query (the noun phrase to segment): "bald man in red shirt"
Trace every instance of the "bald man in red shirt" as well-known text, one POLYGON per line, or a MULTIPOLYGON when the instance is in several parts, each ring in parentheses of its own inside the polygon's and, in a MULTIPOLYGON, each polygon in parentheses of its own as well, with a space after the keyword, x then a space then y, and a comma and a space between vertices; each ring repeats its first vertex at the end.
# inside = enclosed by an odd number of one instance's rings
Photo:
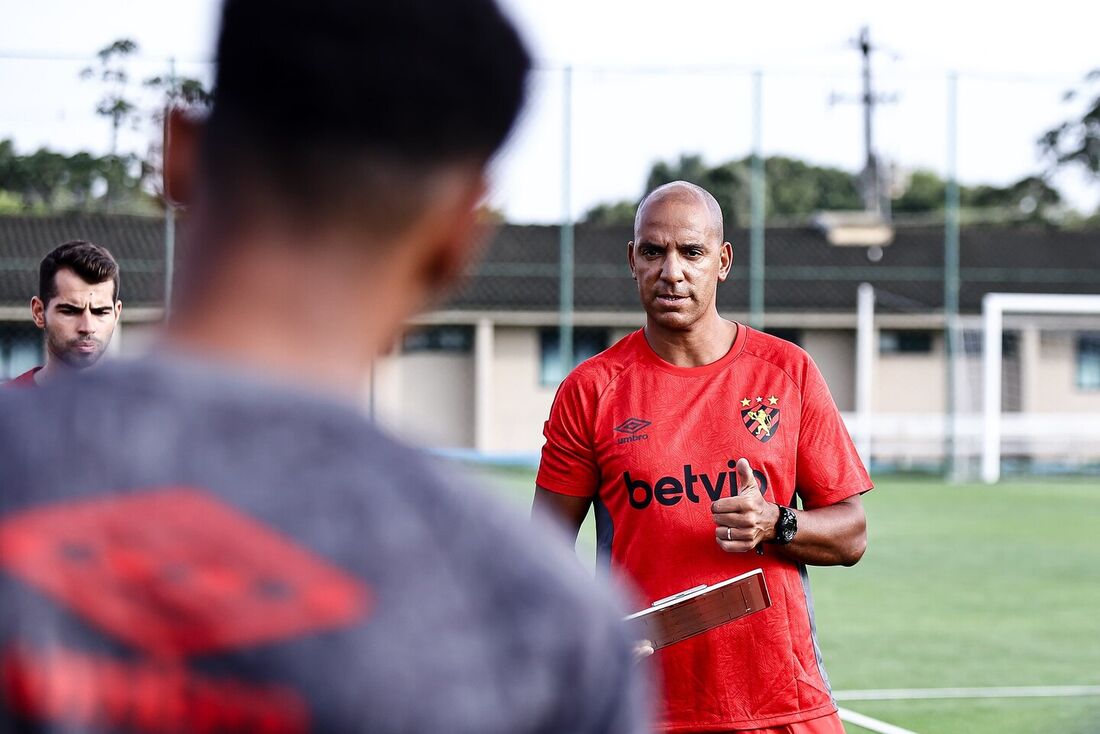
POLYGON ((714 583, 759 567, 763 569, 773 603, 768 610, 657 651, 654 657, 663 683, 663 731, 676 732, 766 731, 817 734, 843 732, 816 641, 806 565, 853 565, 866 548, 866 525, 860 495, 873 488, 817 367, 805 352, 788 342, 721 318, 716 307, 717 286, 728 278, 733 259, 732 245, 724 241, 721 209, 710 193, 690 183, 676 182, 656 189, 640 204, 627 256, 646 314, 646 326, 576 368, 560 386, 546 428, 533 510, 561 519, 574 536, 592 504, 595 508, 600 559, 631 580, 649 602, 701 584, 714 583))

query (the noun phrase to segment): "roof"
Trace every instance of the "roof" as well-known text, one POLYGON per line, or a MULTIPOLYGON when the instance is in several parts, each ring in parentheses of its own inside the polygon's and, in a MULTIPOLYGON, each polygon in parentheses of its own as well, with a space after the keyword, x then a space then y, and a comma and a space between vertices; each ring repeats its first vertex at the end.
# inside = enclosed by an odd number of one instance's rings
POLYGON ((121 297, 127 306, 160 306, 163 300, 164 284, 164 223, 163 219, 122 215, 72 213, 54 216, 0 216, 0 306, 25 306, 38 287, 38 269, 41 259, 58 244, 75 239, 84 239, 106 247, 118 260, 121 273, 121 297))
MULTIPOLYGON (((882 258, 872 262, 867 248, 831 246, 818 229, 786 227, 766 230, 765 293, 767 312, 854 311, 857 284, 868 281, 875 286, 882 306, 917 313, 943 309, 943 227, 898 228, 893 243, 882 248, 882 258)), ((45 217, 0 216, 0 306, 24 305, 37 288, 37 264, 44 254, 63 241, 82 237, 105 246, 114 253, 122 269, 123 297, 128 305, 159 306, 163 295, 164 224, 162 219, 100 214, 71 214, 45 217)), ((978 313, 982 295, 988 291, 1100 293, 1100 230, 1067 231, 1040 227, 986 226, 965 227, 961 234, 961 311, 978 313)), ((449 301, 450 310, 544 311, 558 309, 559 227, 539 225, 505 225, 498 232, 484 259, 449 301)), ((631 236, 630 228, 580 224, 575 229, 575 304, 577 311, 638 311, 637 290, 626 269, 626 244, 631 236)), ((736 256, 730 279, 719 289, 719 306, 726 311, 748 311, 749 233, 741 230, 728 232, 736 256)))
MULTIPOLYGON (((765 234, 765 308, 767 312, 855 311, 857 286, 864 281, 875 285, 881 307, 914 312, 938 311, 943 309, 944 228, 940 227, 898 228, 893 243, 881 249, 881 260, 871 261, 868 248, 830 246, 821 231, 809 228, 769 228, 765 234)), ((980 312, 982 295, 989 291, 1100 293, 1100 231, 1062 231, 1054 229, 984 226, 964 228, 961 234, 961 272, 960 307, 963 312, 980 312)), ((545 226, 505 226, 498 232, 488 257, 451 302, 455 308, 554 310, 558 304, 558 228, 545 226)), ((574 302, 578 311, 638 310, 637 287, 628 275, 626 245, 633 234, 629 227, 576 226, 574 302)), ((749 310, 749 236, 745 230, 727 232, 734 249, 734 266, 729 279, 719 289, 719 306, 724 312, 749 310)))

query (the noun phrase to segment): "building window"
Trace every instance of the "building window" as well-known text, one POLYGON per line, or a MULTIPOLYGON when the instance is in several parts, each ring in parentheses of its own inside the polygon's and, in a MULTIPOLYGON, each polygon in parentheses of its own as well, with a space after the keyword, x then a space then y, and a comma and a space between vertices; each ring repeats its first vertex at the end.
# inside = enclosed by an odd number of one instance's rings
POLYGON ((35 367, 43 364, 43 345, 42 334, 34 325, 0 323, 0 381, 13 378, 35 367))
POLYGON ((1100 390, 1100 332, 1088 332, 1078 334, 1076 348, 1076 386, 1082 390, 1100 390))
POLYGON ((429 352, 468 353, 472 351, 474 335, 473 327, 468 325, 440 325, 413 328, 405 334, 403 341, 403 353, 429 352))
POLYGON ((883 354, 927 354, 932 352, 932 332, 928 331, 908 330, 881 330, 879 336, 879 351, 883 354))
MULTIPOLYGON (((564 378, 561 367, 560 348, 560 333, 557 327, 539 329, 540 353, 540 385, 551 386, 559 384, 564 378)), ((605 328, 596 328, 582 327, 573 329, 573 367, 603 351, 609 346, 609 330, 605 328)))

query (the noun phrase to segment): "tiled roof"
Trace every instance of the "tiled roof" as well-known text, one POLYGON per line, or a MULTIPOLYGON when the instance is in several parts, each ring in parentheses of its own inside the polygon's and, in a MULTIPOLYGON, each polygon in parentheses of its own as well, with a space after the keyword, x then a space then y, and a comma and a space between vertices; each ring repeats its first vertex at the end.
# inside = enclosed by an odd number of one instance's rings
MULTIPOLYGON (((899 228, 893 243, 883 248, 881 260, 870 261, 867 248, 830 246, 821 232, 810 228, 769 228, 765 236, 765 295, 767 311, 854 311, 858 284, 869 281, 881 295, 883 304, 917 312, 943 309, 944 231, 942 227, 899 228)), ((983 294, 991 291, 1100 293, 1100 231, 1060 231, 1052 228, 968 227, 961 232, 961 310, 978 313, 983 294)), ((505 226, 497 235, 488 258, 452 301, 458 306, 493 309, 557 309, 558 230, 554 227, 505 226)), ((578 310, 636 310, 638 306, 636 286, 628 276, 625 246, 632 234, 629 228, 581 226, 575 232, 575 303, 578 310)), ((750 256, 747 231, 727 232, 734 247, 734 267, 730 277, 719 290, 719 305, 723 310, 748 311, 748 279, 750 256)))
POLYGON ((129 306, 159 306, 163 298, 164 286, 164 222, 160 219, 119 215, 91 214, 67 214, 55 216, 0 216, 0 305, 24 305, 37 291, 37 270, 42 257, 57 245, 69 240, 82 238, 108 248, 119 262, 122 278, 121 298, 129 306))
MULTIPOLYGON (((901 228, 878 262, 870 261, 866 248, 830 246, 820 232, 810 228, 771 228, 766 231, 765 308, 770 311, 853 311, 857 284, 870 281, 889 303, 914 311, 934 311, 942 308, 943 227, 901 228)), ((108 247, 119 260, 123 275, 123 298, 129 306, 159 306, 163 291, 164 222, 158 219, 113 215, 67 215, 48 217, 0 217, 0 305, 23 305, 35 291, 38 260, 51 248, 68 239, 85 238, 108 247)), ((977 313, 982 295, 988 291, 1100 293, 1100 231, 1064 231, 1047 228, 985 226, 964 228, 961 239, 961 310, 977 313)), ((506 225, 499 230, 481 265, 450 300, 449 308, 497 310, 556 310, 558 303, 558 227, 506 225)), ((632 235, 628 227, 577 226, 575 232, 575 305, 579 311, 633 311, 638 308, 636 286, 628 276, 625 245, 632 235)), ((741 312, 748 309, 748 233, 736 230, 727 234, 734 244, 735 262, 731 277, 719 291, 720 307, 741 312)))

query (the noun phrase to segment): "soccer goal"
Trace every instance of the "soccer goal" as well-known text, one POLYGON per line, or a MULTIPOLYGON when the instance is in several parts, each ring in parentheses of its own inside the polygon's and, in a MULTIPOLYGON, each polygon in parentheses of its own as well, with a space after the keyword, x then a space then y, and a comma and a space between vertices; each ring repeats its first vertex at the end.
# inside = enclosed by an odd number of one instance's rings
MULTIPOLYGON (((1003 463, 1009 459, 1035 471, 1100 468, 1100 295, 988 293, 983 298, 981 336, 981 385, 982 391, 980 476, 985 483, 996 483, 1001 477, 1003 463), (1014 383, 1006 396, 1004 379, 1008 374, 1014 383)), ((961 350, 965 361, 967 349, 961 350)))

